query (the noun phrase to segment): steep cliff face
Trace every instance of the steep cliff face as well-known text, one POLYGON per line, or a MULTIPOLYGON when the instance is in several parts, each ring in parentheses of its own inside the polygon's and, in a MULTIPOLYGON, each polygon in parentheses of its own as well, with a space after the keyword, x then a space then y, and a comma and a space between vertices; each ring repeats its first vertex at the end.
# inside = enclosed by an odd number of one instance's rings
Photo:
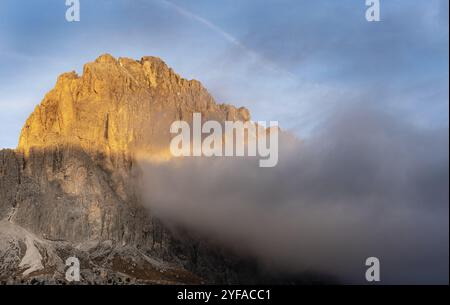
MULTIPOLYGON (((200 112, 205 120, 249 120, 249 112, 244 108, 216 104, 212 97, 198 81, 187 81, 176 74, 161 60, 154 57, 144 57, 140 61, 124 58, 116 59, 109 55, 102 55, 94 62, 86 64, 81 77, 73 72, 60 75, 54 89, 50 91, 31 115, 23 128, 17 149, 0 151, 0 218, 4 225, 20 227, 14 232, 31 232, 39 244, 52 245, 37 247, 47 253, 66 252, 77 245, 96 244, 88 249, 108 248, 107 255, 101 258, 102 268, 113 268, 112 252, 121 259, 139 256, 143 262, 148 262, 141 255, 154 257, 175 265, 174 274, 189 274, 188 270, 206 279, 216 282, 240 282, 242 277, 232 268, 238 261, 229 259, 221 250, 181 233, 170 231, 144 207, 136 187, 140 174, 139 168, 136 164, 136 157, 143 154, 150 158, 167 158, 170 139, 169 127, 172 122, 179 119, 191 121, 193 112, 200 112), (128 254, 120 256, 117 249, 125 249, 128 254)), ((26 255, 26 238, 13 234, 8 244, 18 246, 13 249, 0 249, 0 260, 4 263, 8 253, 17 253, 14 263, 22 261, 26 255)), ((58 256, 49 263, 44 260, 27 277, 43 269, 59 273, 62 267, 54 262, 61 262, 63 257, 58 256)), ((88 263, 97 250, 80 253, 88 263)), ((195 282, 197 278, 193 275, 186 275, 186 282, 195 282)), ((8 260, 9 272, 4 277, 11 273, 15 265, 8 260)), ((155 266, 151 264, 141 270, 154 270, 155 266)), ((21 267, 17 264, 16 273, 23 275, 21 267)), ((41 257, 51 257, 40 252, 41 257)))
POLYGON ((194 80, 189 81, 182 78, 171 70, 161 59, 153 57, 144 57, 139 61, 123 58, 115 59, 109 55, 102 55, 94 62, 86 64, 82 76, 72 72, 60 76, 54 89, 49 93, 27 121, 20 136, 19 149, 26 151, 34 147, 45 147, 67 143, 80 145, 84 150, 98 152, 132 152, 143 151, 148 154, 166 154, 170 138, 169 129, 170 124, 177 119, 190 120, 193 112, 201 112, 205 119, 228 120, 249 120, 249 112, 244 108, 237 109, 233 106, 216 104, 211 96, 199 82, 194 80))
POLYGON ((49 235, 75 241, 91 238, 112 238, 127 242, 135 242, 141 245, 148 242, 147 219, 138 219, 143 214, 140 210, 138 194, 135 188, 133 177, 139 174, 134 165, 136 154, 144 154, 151 158, 167 158, 170 139, 170 124, 177 119, 190 120, 193 112, 201 112, 205 119, 229 120, 249 120, 249 113, 244 107, 239 109, 226 105, 218 105, 198 81, 187 81, 176 74, 161 60, 154 57, 144 57, 139 61, 123 58, 117 60, 109 55, 102 55, 94 62, 85 65, 82 76, 78 76, 73 72, 60 76, 55 87, 44 99, 27 121, 21 133, 18 150, 24 161, 19 165, 28 176, 35 177, 35 187, 26 187, 45 193, 47 208, 40 206, 36 213, 46 213, 46 222, 37 224, 33 220, 40 215, 33 215, 33 205, 29 203, 26 215, 16 214, 15 219, 49 235), (59 211, 58 198, 64 198, 65 204, 69 200, 75 214, 69 216, 64 207, 59 211), (131 211, 126 213, 120 210, 125 207, 131 211), (64 228, 54 222, 64 222, 64 228))

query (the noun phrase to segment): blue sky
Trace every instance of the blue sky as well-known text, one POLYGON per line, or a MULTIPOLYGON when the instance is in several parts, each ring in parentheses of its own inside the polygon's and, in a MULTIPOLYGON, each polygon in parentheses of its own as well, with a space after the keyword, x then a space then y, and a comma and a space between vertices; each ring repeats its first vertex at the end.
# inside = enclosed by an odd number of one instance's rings
POLYGON ((218 101, 249 107, 255 120, 279 120, 282 127, 292 130, 301 137, 305 137, 333 111, 347 105, 367 103, 391 113, 401 120, 425 129, 448 128, 449 91, 448 86, 448 0, 381 0, 381 23, 368 23, 365 19, 365 0, 266 0, 183 0, 99 0, 93 1, 81 0, 81 21, 73 23, 65 22, 65 0, 2 0, 0 12, 0 147, 15 147, 23 124, 34 108, 54 85, 58 74, 74 70, 81 73, 83 64, 93 60, 103 53, 139 59, 145 55, 159 56, 184 77, 199 79, 218 101))

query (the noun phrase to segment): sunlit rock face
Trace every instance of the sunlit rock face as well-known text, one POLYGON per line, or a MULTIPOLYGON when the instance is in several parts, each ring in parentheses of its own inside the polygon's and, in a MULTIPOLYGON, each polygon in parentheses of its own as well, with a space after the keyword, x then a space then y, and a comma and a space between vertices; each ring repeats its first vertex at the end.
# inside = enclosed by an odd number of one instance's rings
MULTIPOLYGON (((0 220, 10 223, 49 243, 67 243, 71 245, 93 244, 101 245, 107 241, 111 251, 118 248, 135 249, 150 256, 176 265, 177 270, 187 270, 206 280, 216 282, 240 282, 240 275, 231 267, 234 263, 219 250, 203 241, 191 238, 182 232, 174 233, 144 207, 138 190, 140 171, 136 158, 141 155, 150 158, 169 158, 170 126, 174 120, 192 120, 192 113, 200 112, 205 120, 237 120, 248 121, 250 117, 247 109, 217 104, 204 87, 197 81, 184 79, 175 73, 159 58, 145 57, 138 61, 126 58, 116 59, 109 55, 102 55, 94 61, 85 65, 81 77, 74 72, 62 74, 58 79, 55 88, 51 90, 27 120, 21 132, 18 149, 0 151, 0 220)), ((48 266, 43 262, 35 265, 52 274, 62 269, 48 266)), ((19 263, 27 251, 16 247, 18 258, 13 261, 19 263)), ((16 238, 11 244, 26 246, 16 238)), ((22 270, 17 263, 17 275, 24 276, 22 270)), ((51 251, 55 252, 58 247, 52 245, 51 251)), ((7 266, 10 273, 14 263, 7 266)))
POLYGON ((137 243, 142 245, 149 241, 154 244, 148 237, 148 222, 141 209, 133 177, 140 174, 135 166, 135 157, 145 155, 150 158, 169 155, 170 126, 174 120, 191 120, 193 112, 201 112, 206 119, 225 120, 249 120, 248 110, 225 105, 218 105, 198 81, 188 81, 177 75, 160 58, 144 57, 139 61, 123 58, 117 60, 110 55, 102 55, 96 61, 85 65, 82 76, 77 76, 74 72, 61 75, 54 89, 49 92, 27 121, 21 133, 18 150, 23 156, 23 164, 18 165, 28 176, 36 177, 36 190, 45 190, 45 200, 36 212, 31 202, 23 215, 18 213, 15 217, 35 229, 57 237, 75 241, 104 238, 137 243), (40 216, 33 212, 46 214, 46 222, 36 224, 30 220, 40 216), (65 207, 57 201, 71 202, 73 216, 66 213, 65 207), (124 208, 131 209, 126 213, 122 212, 124 208))
POLYGON ((161 59, 154 57, 144 57, 139 61, 126 58, 116 59, 109 55, 102 55, 94 62, 85 65, 81 77, 74 72, 64 74, 60 76, 54 89, 49 92, 27 121, 20 136, 19 149, 26 151, 34 147, 45 147, 62 144, 76 144, 89 151, 109 153, 114 152, 135 152, 139 150, 152 154, 166 152, 171 137, 169 131, 170 124, 176 120, 191 120, 193 112, 200 112, 205 119, 226 120, 249 120, 249 112, 244 108, 237 109, 228 105, 218 105, 204 87, 197 81, 183 79, 169 68, 161 59))

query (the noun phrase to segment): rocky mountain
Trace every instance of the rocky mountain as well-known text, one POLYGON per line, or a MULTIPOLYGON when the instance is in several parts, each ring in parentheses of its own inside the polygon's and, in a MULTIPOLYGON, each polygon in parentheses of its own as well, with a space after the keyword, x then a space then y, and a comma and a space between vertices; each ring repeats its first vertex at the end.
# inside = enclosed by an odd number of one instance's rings
POLYGON ((126 58, 116 59, 109 55, 102 55, 93 62, 85 64, 82 75, 71 72, 60 75, 56 84, 30 116, 23 127, 17 150, 0 150, 0 281, 10 283, 36 282, 51 283, 64 283, 65 258, 72 256, 80 258, 82 283, 250 283, 257 280, 255 265, 248 259, 240 258, 211 242, 197 238, 186 231, 170 229, 143 206, 137 186, 141 172, 137 160, 143 158, 158 160, 169 158, 170 124, 179 119, 190 121, 194 112, 200 112, 205 120, 250 120, 248 109, 217 104, 208 92, 198 81, 183 79, 157 57, 144 57, 138 61, 126 58))

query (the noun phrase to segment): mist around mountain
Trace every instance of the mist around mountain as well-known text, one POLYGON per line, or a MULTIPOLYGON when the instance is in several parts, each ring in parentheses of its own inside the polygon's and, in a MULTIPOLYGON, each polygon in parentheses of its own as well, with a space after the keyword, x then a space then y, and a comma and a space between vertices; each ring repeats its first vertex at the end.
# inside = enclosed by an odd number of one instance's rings
POLYGON ((81 76, 74 72, 62 74, 56 84, 26 121, 21 133, 17 149, 0 151, 0 281, 7 283, 63 283, 65 279, 65 260, 72 255, 80 259, 82 283, 162 284, 223 283, 227 284, 278 283, 364 283, 365 259, 373 255, 381 259, 385 283, 448 283, 448 130, 424 132, 374 108, 355 105, 337 112, 310 139, 298 139, 287 132, 281 132, 279 164, 273 168, 259 168, 254 158, 172 158, 169 150, 171 122, 178 120, 191 121, 193 113, 201 113, 204 120, 228 121, 247 121, 252 118, 246 108, 217 103, 199 81, 181 78, 158 57, 144 57, 139 60, 119 58, 106 54, 85 65, 81 76))

